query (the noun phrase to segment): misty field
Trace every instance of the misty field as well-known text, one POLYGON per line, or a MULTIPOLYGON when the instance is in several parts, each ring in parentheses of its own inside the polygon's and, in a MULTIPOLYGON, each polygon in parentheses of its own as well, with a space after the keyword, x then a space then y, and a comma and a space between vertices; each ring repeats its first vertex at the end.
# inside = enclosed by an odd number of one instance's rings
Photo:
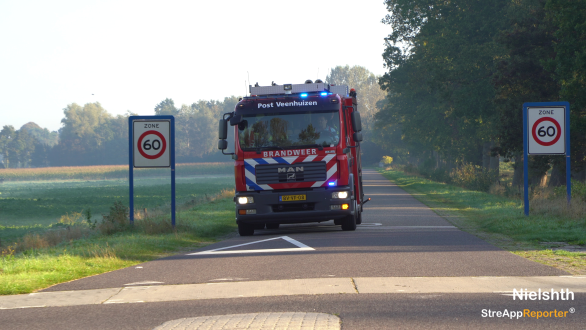
MULTIPOLYGON (((23 168, 16 168, 0 169, 0 181, 27 181, 50 180, 96 180, 119 179, 128 179, 129 169, 128 165, 104 165, 102 166, 85 166, 63 167, 23 168)), ((222 163, 192 163, 176 164, 176 176, 186 176, 210 174, 232 174, 234 166, 232 162, 224 162, 222 163)), ((170 170, 165 168, 161 169, 153 168, 146 168, 144 169, 135 169, 134 172, 135 177, 169 176, 170 170)))
MULTIPOLYGON (((76 180, 55 180, 21 181, 22 177, 71 177, 75 176, 96 177, 107 175, 119 174, 122 169, 110 166, 70 167, 70 173, 60 168, 60 175, 56 174, 55 168, 43 169, 30 169, 16 170, 11 170, 13 180, 0 183, 0 244, 4 245, 28 233, 45 230, 53 224, 57 224, 63 216, 71 215, 77 212, 85 215, 89 209, 92 220, 101 220, 102 214, 106 214, 115 201, 119 201, 128 206, 129 188, 128 179, 76 180)), ((229 168, 222 163, 216 164, 177 166, 176 189, 176 201, 178 206, 186 203, 217 194, 223 190, 234 188, 234 181, 231 163, 229 168)), ((152 211, 156 209, 168 211, 171 200, 170 169, 152 169, 135 171, 134 188, 134 201, 135 209, 152 211)), ((0 170, 0 175, 5 174, 4 170, 0 170)))

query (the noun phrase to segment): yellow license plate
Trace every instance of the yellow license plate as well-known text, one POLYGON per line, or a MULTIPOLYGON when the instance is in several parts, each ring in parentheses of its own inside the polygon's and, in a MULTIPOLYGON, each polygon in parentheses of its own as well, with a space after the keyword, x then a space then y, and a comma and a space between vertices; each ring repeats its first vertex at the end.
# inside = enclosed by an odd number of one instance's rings
POLYGON ((296 201, 305 201, 306 199, 306 195, 304 194, 302 195, 287 195, 279 196, 279 200, 283 202, 296 201))

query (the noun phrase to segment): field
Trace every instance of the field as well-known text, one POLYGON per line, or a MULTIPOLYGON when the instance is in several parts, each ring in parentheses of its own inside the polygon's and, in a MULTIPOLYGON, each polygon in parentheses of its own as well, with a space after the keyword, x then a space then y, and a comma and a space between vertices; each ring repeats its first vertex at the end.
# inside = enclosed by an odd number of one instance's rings
POLYGON ((127 208, 129 199, 128 166, 104 166, 0 170, 0 177, 5 178, 0 185, 0 294, 28 293, 54 284, 121 268, 175 253, 181 250, 204 246, 235 230, 233 195, 234 180, 232 163, 209 163, 205 164, 179 164, 176 169, 176 202, 177 206, 176 227, 170 227, 170 212, 171 190, 169 169, 147 169, 135 170, 134 188, 135 226, 128 226, 127 218, 122 219, 123 226, 113 224, 112 231, 104 232, 104 223, 108 224, 103 215, 111 216, 114 203, 119 201, 127 208), (88 224, 88 216, 95 225, 88 224))
MULTIPOLYGON (((29 168, 7 169, 0 169, 0 181, 28 181, 51 180, 96 180, 119 179, 128 179, 129 169, 128 165, 105 165, 103 166, 87 166, 65 167, 29 168)), ((194 163, 176 164, 176 176, 187 176, 207 174, 229 174, 233 173, 233 162, 226 162, 224 163, 194 163)), ((134 172, 135 177, 169 176, 169 169, 135 169, 134 172)))
MULTIPOLYGON (((103 179, 128 173, 128 167, 116 166, 91 166, 87 167, 22 169, 0 170, 0 176, 12 178, 0 184, 0 246, 5 246, 27 233, 45 230, 65 216, 90 211, 92 220, 100 220, 103 214, 107 213, 116 200, 128 206, 129 200, 129 184, 127 179, 103 179), (51 178, 54 180, 24 180, 32 178, 51 178), (72 177, 86 177, 84 180, 74 179, 64 180, 72 177)), ((180 164, 176 169, 176 201, 178 205, 216 194, 226 189, 233 189, 234 184, 232 171, 233 165, 229 163, 206 163, 202 164, 180 164)), ((171 200, 170 169, 142 169, 135 170, 134 189, 134 205, 136 210, 168 208, 171 200)))

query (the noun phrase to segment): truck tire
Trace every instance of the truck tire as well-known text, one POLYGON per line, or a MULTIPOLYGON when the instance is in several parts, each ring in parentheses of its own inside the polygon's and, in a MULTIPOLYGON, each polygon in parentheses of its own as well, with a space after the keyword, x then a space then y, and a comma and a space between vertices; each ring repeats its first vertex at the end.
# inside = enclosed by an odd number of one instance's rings
POLYGON ((357 211, 356 203, 355 201, 355 206, 354 211, 355 209, 354 215, 349 215, 345 218, 344 218, 341 226, 343 231, 355 231, 357 226, 357 215, 356 217, 357 211))
POLYGON ((238 232, 240 236, 252 236, 254 233, 254 228, 252 225, 248 225, 243 223, 238 223, 238 232))
POLYGON ((281 224, 275 223, 267 223, 266 226, 267 229, 278 229, 280 225, 281 224))
POLYGON ((356 211, 357 212, 356 223, 358 225, 362 223, 362 207, 358 207, 356 211))

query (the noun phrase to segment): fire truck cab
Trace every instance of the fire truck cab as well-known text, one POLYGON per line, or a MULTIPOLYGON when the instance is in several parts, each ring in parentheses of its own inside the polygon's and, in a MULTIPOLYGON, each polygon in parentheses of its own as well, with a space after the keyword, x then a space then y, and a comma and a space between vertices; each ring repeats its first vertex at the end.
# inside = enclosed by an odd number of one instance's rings
POLYGON ((231 113, 226 113, 219 122, 219 150, 227 150, 228 123, 234 127, 234 153, 224 153, 234 158, 236 218, 239 234, 243 236, 253 235, 255 229, 277 229, 280 224, 332 221, 344 230, 353 231, 362 221, 362 207, 365 201, 362 189, 362 175, 360 155, 360 144, 362 140, 360 115, 357 109, 356 93, 353 89, 348 92, 348 87, 325 84, 320 80, 313 82, 309 80, 302 84, 291 84, 264 86, 249 86, 251 96, 242 98, 231 113))

